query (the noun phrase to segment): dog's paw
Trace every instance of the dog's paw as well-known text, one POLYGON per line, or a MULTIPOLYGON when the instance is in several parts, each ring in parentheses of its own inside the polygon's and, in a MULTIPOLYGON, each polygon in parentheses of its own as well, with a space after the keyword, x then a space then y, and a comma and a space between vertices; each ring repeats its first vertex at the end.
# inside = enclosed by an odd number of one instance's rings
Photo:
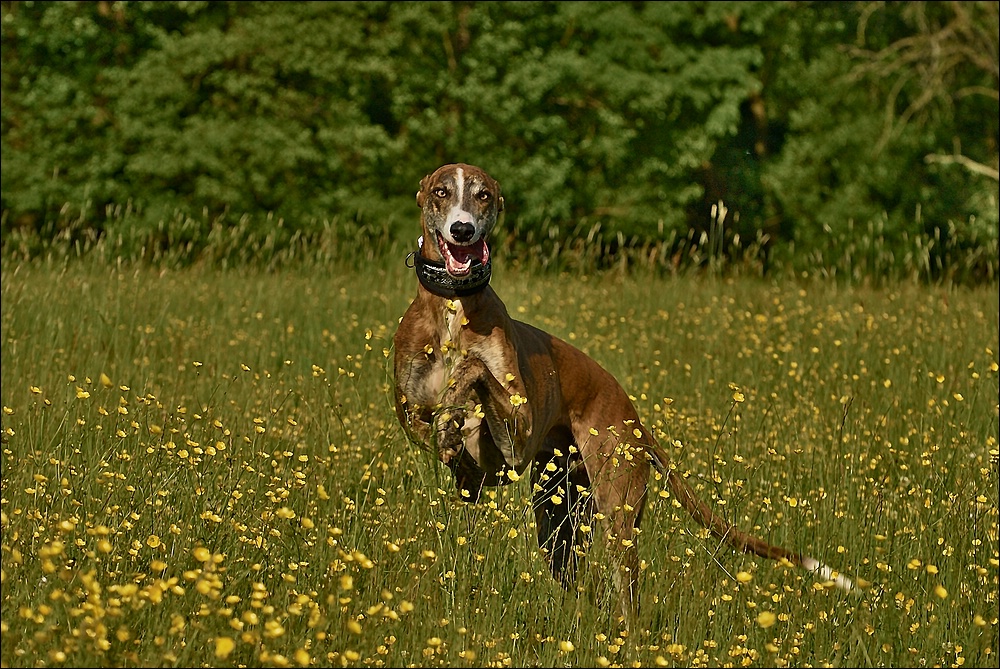
POLYGON ((453 411, 439 415, 437 422, 437 442, 439 459, 446 464, 461 453, 464 448, 464 438, 462 432, 462 427, 464 423, 464 411, 453 411))

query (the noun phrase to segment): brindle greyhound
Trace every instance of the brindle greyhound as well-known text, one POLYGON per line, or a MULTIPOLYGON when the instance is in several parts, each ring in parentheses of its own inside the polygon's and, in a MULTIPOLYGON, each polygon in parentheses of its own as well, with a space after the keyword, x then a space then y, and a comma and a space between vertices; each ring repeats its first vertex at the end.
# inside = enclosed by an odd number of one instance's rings
POLYGON ((421 210, 422 236, 419 250, 411 255, 419 282, 416 296, 403 317, 394 338, 395 401, 398 418, 411 440, 431 450, 452 470, 460 495, 477 502, 484 487, 508 484, 532 465, 533 503, 539 544, 548 558, 552 575, 566 588, 574 583, 588 539, 583 529, 598 512, 606 519, 607 537, 619 563, 616 575, 625 615, 635 612, 638 565, 635 540, 643 511, 651 465, 664 477, 671 493, 697 522, 738 550, 793 563, 851 590, 851 581, 815 559, 774 546, 738 530, 714 512, 670 464, 668 456, 642 424, 626 392, 611 374, 577 348, 539 329, 511 318, 490 284, 491 262, 487 239, 504 205, 499 184, 479 167, 449 163, 422 179, 416 201, 421 210))

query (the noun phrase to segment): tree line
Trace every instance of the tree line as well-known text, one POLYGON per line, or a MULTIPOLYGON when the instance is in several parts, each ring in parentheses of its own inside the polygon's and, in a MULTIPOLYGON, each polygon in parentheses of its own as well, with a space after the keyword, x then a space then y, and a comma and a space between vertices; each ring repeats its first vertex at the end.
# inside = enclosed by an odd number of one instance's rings
POLYGON ((998 228, 998 14, 997 2, 6 2, 2 3, 2 242, 114 236, 138 245, 186 238, 195 252, 220 225, 283 230, 304 239, 334 229, 347 236, 356 228, 387 237, 412 237, 418 179, 447 161, 480 164, 501 182, 508 205, 505 228, 512 244, 563 244, 587 239, 608 254, 648 244, 717 244, 720 251, 754 244, 785 255, 814 258, 868 230, 891 252, 908 253, 916 244, 931 256, 958 253, 973 274, 995 277, 998 228))

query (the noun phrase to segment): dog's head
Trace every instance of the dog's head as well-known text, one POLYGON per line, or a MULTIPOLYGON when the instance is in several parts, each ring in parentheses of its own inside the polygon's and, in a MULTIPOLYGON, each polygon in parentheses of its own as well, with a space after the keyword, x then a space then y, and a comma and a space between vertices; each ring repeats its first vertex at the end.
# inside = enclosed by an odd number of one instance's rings
POLYGON ((479 167, 465 164, 447 164, 421 180, 416 200, 422 211, 423 243, 423 254, 429 258, 443 261, 449 275, 459 278, 469 275, 475 261, 486 264, 489 259, 489 250, 486 241, 503 207, 499 184, 479 167))

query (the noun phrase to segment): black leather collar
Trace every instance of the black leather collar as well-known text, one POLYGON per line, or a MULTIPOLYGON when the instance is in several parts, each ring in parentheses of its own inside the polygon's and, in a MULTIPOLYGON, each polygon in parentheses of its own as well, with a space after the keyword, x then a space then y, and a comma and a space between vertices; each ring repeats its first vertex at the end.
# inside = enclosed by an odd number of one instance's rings
POLYGON ((490 283, 492 263, 489 259, 485 265, 475 260, 469 275, 461 278, 452 277, 447 271, 443 262, 431 260, 422 256, 419 250, 409 254, 406 260, 412 259, 413 265, 407 262, 407 266, 414 266, 419 282, 431 293, 441 297, 450 298, 468 296, 481 291, 490 283))

